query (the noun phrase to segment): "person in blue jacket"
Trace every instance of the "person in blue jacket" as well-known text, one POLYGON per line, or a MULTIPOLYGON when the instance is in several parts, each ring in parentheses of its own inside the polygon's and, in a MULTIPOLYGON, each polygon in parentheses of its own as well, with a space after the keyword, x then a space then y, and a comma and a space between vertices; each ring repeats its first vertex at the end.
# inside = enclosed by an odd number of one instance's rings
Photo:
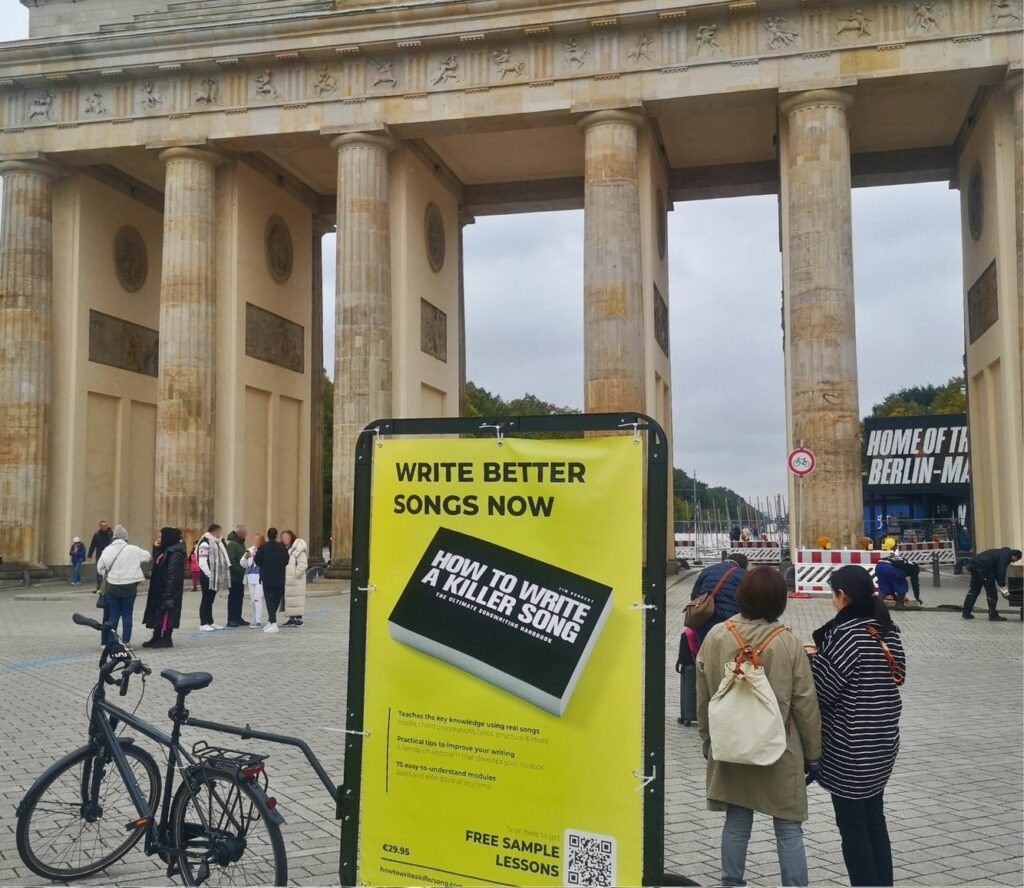
POLYGON ((997 587, 1005 587, 1007 570, 1010 564, 1021 560, 1022 554, 1021 550, 1004 547, 997 549, 990 549, 977 554, 970 560, 969 565, 971 579, 969 589, 964 602, 962 614, 964 619, 973 619, 973 607, 984 587, 989 608, 989 621, 1006 621, 998 612, 998 596, 997 587))
POLYGON ((877 563, 875 570, 875 577, 878 587, 878 593, 883 600, 890 595, 894 597, 897 608, 905 607, 905 601, 908 591, 908 578, 901 569, 887 560, 882 560, 877 563))
POLYGON ((723 561, 705 568, 698 576, 691 593, 691 601, 703 594, 712 592, 723 576, 728 575, 715 597, 715 611, 711 618, 696 631, 698 643, 702 644, 706 636, 713 627, 736 615, 740 610, 736 595, 740 583, 746 573, 748 561, 744 554, 731 554, 723 561))

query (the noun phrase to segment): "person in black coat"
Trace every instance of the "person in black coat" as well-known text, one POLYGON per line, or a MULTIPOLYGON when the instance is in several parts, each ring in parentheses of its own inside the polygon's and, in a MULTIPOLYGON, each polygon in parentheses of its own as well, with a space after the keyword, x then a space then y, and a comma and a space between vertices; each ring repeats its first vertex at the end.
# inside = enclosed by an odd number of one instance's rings
POLYGON ((997 549, 990 549, 977 554, 970 559, 969 566, 971 578, 969 589, 964 602, 962 614, 964 619, 973 619, 972 610, 983 587, 985 589, 989 609, 989 619, 993 621, 1003 621, 1007 619, 997 613, 998 598, 997 587, 1005 587, 1007 570, 1010 564, 1019 561, 1022 556, 1021 550, 1005 547, 997 549))
POLYGON ((187 559, 180 529, 164 527, 154 551, 154 565, 151 577, 144 616, 144 624, 153 630, 153 638, 143 643, 142 647, 172 647, 173 630, 179 628, 187 559))
POLYGON ((289 548, 277 539, 278 533, 277 528, 272 527, 267 530, 267 539, 256 551, 253 560, 260 570, 260 580, 263 587, 264 597, 268 612, 267 625, 263 631, 267 633, 275 633, 279 631, 277 623, 277 611, 283 601, 286 582, 286 572, 289 562, 289 548))
MULTIPOLYGON (((99 529, 93 534, 86 558, 92 558, 95 556, 95 563, 98 563, 101 556, 104 550, 113 540, 113 531, 108 523, 104 520, 99 522, 99 529)), ((96 570, 95 584, 97 592, 100 588, 102 580, 102 575, 96 570)))

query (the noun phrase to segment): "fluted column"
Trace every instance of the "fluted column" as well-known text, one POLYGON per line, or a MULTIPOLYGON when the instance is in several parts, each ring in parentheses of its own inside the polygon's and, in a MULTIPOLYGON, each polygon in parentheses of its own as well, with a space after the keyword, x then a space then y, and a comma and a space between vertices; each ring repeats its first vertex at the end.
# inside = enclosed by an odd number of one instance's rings
POLYGON ((643 334, 643 298, 638 173, 638 129, 644 121, 638 113, 602 110, 588 115, 579 123, 585 137, 584 308, 585 315, 584 398, 586 412, 644 411, 645 405, 643 334))
POLYGON ((311 355, 310 432, 309 556, 311 561, 321 561, 323 546, 323 474, 324 436, 323 421, 323 301, 322 238, 333 227, 323 216, 314 216, 312 222, 312 237, 311 336, 311 355))
POLYGON ((392 416, 392 320, 390 262, 388 154, 395 144, 383 134, 349 133, 331 141, 338 155, 337 220, 337 247, 332 532, 332 568, 345 569, 351 565, 351 548, 355 446, 361 430, 372 420, 392 416))
POLYGON ((0 552, 7 562, 34 565, 43 563, 42 541, 47 489, 47 425, 51 403, 52 303, 52 196, 56 171, 46 163, 35 161, 0 162, 3 183, 2 224, 0 228, 0 552))
POLYGON ((195 540, 213 520, 215 451, 216 268, 215 263, 215 171, 222 159, 213 152, 192 148, 170 148, 159 154, 165 165, 164 217, 160 309, 160 336, 156 470, 156 516, 158 525, 179 527, 188 540, 195 540))
POLYGON ((788 97, 780 106, 789 124, 784 158, 788 227, 787 261, 789 290, 785 295, 788 314, 788 379, 792 417, 791 442, 801 441, 817 455, 817 469, 803 482, 803 545, 821 535, 829 536, 835 547, 853 545, 862 534, 862 505, 851 222, 851 174, 847 112, 853 97, 838 90, 815 90, 788 97))
POLYGON ((1015 226, 1017 281, 1017 310, 1019 329, 1020 371, 1020 388, 1021 404, 1024 404, 1024 75, 1018 70, 1007 82, 1007 88, 1011 95, 1014 129, 1015 226))

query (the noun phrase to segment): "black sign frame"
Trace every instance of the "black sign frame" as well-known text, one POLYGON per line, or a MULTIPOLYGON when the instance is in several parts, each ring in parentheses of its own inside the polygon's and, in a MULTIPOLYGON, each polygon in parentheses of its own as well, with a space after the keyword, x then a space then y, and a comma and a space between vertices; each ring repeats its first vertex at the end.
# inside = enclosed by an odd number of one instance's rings
POLYGON ((644 787, 643 822, 643 882, 644 886, 696 884, 664 871, 665 718, 667 514, 670 453, 666 435, 655 419, 641 413, 616 413, 472 418, 381 419, 367 425, 358 439, 355 455, 350 612, 344 782, 339 788, 337 817, 342 821, 339 878, 341 886, 355 886, 357 877, 366 655, 367 593, 372 581, 369 569, 370 527, 374 441, 377 436, 488 436, 499 430, 504 438, 549 432, 573 437, 602 432, 632 432, 640 436, 646 445, 644 566, 640 580, 644 606, 644 701, 643 750, 644 774, 653 777, 644 787))

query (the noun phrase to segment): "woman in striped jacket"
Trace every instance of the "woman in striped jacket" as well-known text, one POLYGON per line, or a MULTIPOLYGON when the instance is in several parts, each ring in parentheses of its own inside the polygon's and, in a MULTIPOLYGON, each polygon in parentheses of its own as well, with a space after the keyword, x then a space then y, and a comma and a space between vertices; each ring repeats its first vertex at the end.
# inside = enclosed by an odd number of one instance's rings
POLYGON ((831 793, 845 861, 852 886, 893 886, 893 868, 890 842, 884 814, 883 795, 899 749, 899 721, 902 709, 899 688, 905 676, 906 662, 900 636, 881 598, 877 596, 869 573, 857 564, 838 568, 831 576, 832 604, 838 612, 835 618, 814 632, 817 651, 811 662, 822 717, 822 751, 819 776, 820 784, 831 793))

